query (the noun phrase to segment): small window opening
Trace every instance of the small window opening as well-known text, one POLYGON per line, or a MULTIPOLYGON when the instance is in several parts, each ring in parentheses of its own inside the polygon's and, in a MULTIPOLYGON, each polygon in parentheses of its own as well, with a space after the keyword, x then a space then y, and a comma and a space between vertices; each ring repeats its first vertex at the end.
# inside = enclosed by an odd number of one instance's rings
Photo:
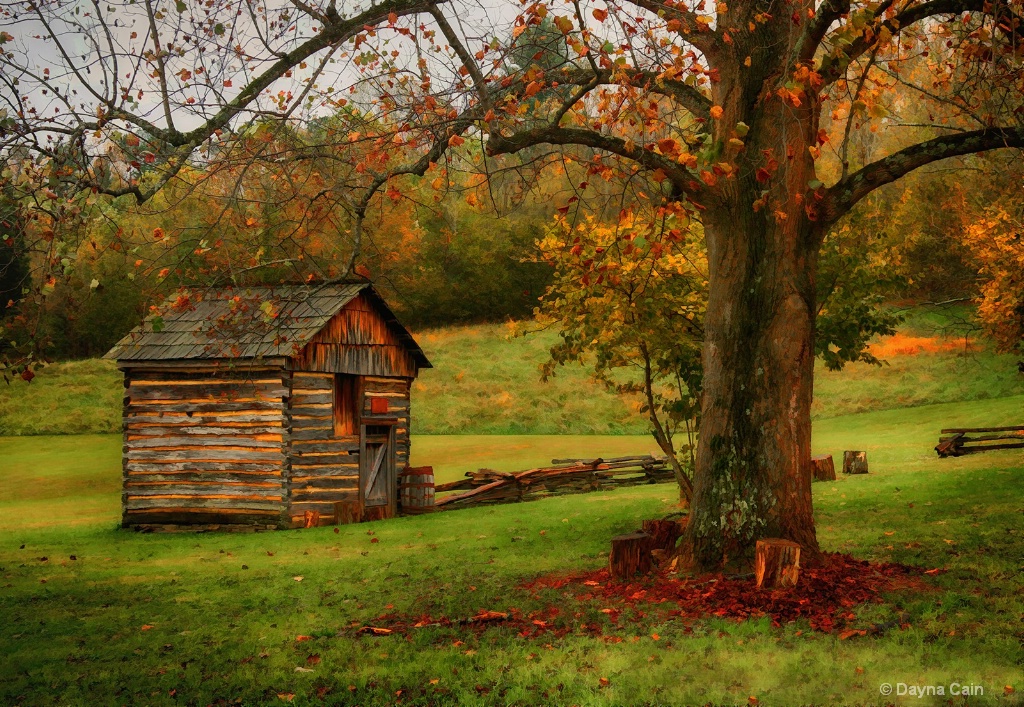
POLYGON ((334 382, 334 401, 333 410, 335 436, 350 436, 358 433, 358 419, 359 415, 358 394, 358 377, 354 375, 342 374, 336 374, 334 382))

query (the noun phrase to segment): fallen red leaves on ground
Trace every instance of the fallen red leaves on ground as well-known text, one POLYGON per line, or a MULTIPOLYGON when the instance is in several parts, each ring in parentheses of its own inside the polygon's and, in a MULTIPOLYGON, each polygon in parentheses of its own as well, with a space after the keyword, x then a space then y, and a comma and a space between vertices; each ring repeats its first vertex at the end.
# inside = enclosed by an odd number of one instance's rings
POLYGON ((548 634, 559 637, 573 631, 602 636, 608 625, 582 620, 585 605, 597 606, 616 627, 623 611, 635 617, 654 611, 688 620, 713 616, 738 620, 769 617, 775 626, 805 618, 814 631, 837 632, 843 639, 900 626, 899 620, 865 628, 850 628, 848 623, 856 618, 850 608, 863 603, 883 603, 882 593, 913 589, 919 591, 930 586, 920 579, 933 571, 894 563, 873 564, 844 554, 826 554, 820 566, 802 569, 797 587, 777 590, 757 589, 752 575, 738 576, 715 574, 691 577, 659 572, 628 582, 612 581, 607 569, 568 575, 545 575, 519 586, 537 599, 541 591, 555 589, 578 604, 574 606, 567 603, 525 613, 512 606, 504 611, 482 610, 474 616, 457 619, 427 615, 407 616, 391 613, 378 616, 373 627, 363 626, 358 632, 378 635, 399 634, 430 626, 459 627, 480 632, 495 624, 516 630, 521 637, 533 638, 548 634))
POLYGON ((807 619, 813 629, 826 632, 837 630, 851 616, 849 609, 858 604, 883 601, 881 593, 925 586, 918 578, 924 569, 893 563, 874 564, 841 554, 826 554, 820 567, 802 569, 797 587, 777 590, 757 589, 752 575, 739 577, 716 574, 699 577, 679 577, 668 574, 654 574, 634 582, 612 582, 607 570, 557 577, 543 577, 523 585, 524 589, 580 587, 584 592, 574 596, 579 601, 592 600, 628 606, 640 604, 675 604, 669 614, 690 618, 713 616, 741 619, 768 616, 776 626, 799 619, 807 619))

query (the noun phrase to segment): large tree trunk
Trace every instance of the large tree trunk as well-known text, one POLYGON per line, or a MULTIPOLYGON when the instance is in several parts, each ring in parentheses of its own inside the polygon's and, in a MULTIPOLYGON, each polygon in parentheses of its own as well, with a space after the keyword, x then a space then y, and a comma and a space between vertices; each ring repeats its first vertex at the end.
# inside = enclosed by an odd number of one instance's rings
POLYGON ((782 538, 800 543, 809 562, 818 554, 811 503, 811 435, 810 412, 813 385, 815 292, 808 262, 814 255, 788 240, 786 229, 732 218, 722 220, 706 213, 704 223, 713 259, 703 353, 704 397, 688 540, 698 567, 717 567, 727 560, 749 555, 758 539, 769 537, 782 538))
POLYGON ((719 124, 728 126, 744 120, 750 127, 751 140, 737 160, 741 167, 738 176, 727 180, 702 214, 709 259, 709 301, 705 321, 703 401, 690 520, 684 542, 697 568, 714 568, 731 561, 751 559, 758 538, 783 538, 800 544, 806 562, 813 563, 820 554, 814 528, 811 497, 811 422, 816 304, 815 276, 819 234, 807 213, 808 182, 814 179, 814 165, 807 151, 817 131, 815 109, 796 110, 770 94, 761 105, 724 96, 725 114, 719 124), (757 179, 757 172, 772 156, 777 162, 768 179, 757 179))

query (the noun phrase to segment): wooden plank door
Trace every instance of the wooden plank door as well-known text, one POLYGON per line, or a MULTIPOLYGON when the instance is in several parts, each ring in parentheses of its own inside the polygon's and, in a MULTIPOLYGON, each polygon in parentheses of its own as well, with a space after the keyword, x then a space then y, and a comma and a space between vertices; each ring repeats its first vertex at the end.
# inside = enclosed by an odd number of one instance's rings
POLYGON ((392 517, 396 513, 397 497, 397 482, 394 427, 389 425, 371 425, 363 424, 360 430, 360 499, 364 509, 364 518, 371 519, 392 517))

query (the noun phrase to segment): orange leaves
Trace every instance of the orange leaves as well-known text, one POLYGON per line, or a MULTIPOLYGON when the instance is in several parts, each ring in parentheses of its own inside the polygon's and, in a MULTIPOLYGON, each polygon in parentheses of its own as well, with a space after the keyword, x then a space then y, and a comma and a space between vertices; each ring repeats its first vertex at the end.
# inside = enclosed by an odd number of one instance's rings
POLYGON ((573 23, 568 17, 562 16, 556 16, 554 19, 554 23, 558 30, 564 35, 569 34, 573 28, 573 23))
POLYGON ((724 112, 723 107, 716 105, 710 109, 710 113, 711 117, 717 120, 721 118, 724 112))
POLYGON ((698 163, 697 157, 694 155, 687 152, 682 152, 677 159, 677 162, 691 169, 695 169, 698 163))
POLYGON ((527 86, 524 93, 525 97, 531 97, 535 95, 544 88, 544 81, 531 81, 527 86))
POLYGON ((608 14, 605 10, 599 9, 594 9, 592 12, 593 17, 599 22, 603 22, 608 18, 608 14))
POLYGON ((674 156, 679 153, 680 149, 679 143, 675 139, 669 138, 668 138, 657 141, 657 147, 661 153, 668 156, 674 156))
POLYGON ((803 91, 795 91, 784 87, 780 87, 775 94, 787 104, 795 108, 802 105, 801 95, 803 91))
POLYGON ((457 135, 453 135, 449 138, 448 145, 451 147, 459 147, 465 143, 465 139, 460 136, 456 134, 457 135))
POLYGON ((839 635, 839 640, 847 640, 852 637, 857 636, 863 636, 867 635, 867 630, 861 629, 849 629, 842 631, 839 635))

